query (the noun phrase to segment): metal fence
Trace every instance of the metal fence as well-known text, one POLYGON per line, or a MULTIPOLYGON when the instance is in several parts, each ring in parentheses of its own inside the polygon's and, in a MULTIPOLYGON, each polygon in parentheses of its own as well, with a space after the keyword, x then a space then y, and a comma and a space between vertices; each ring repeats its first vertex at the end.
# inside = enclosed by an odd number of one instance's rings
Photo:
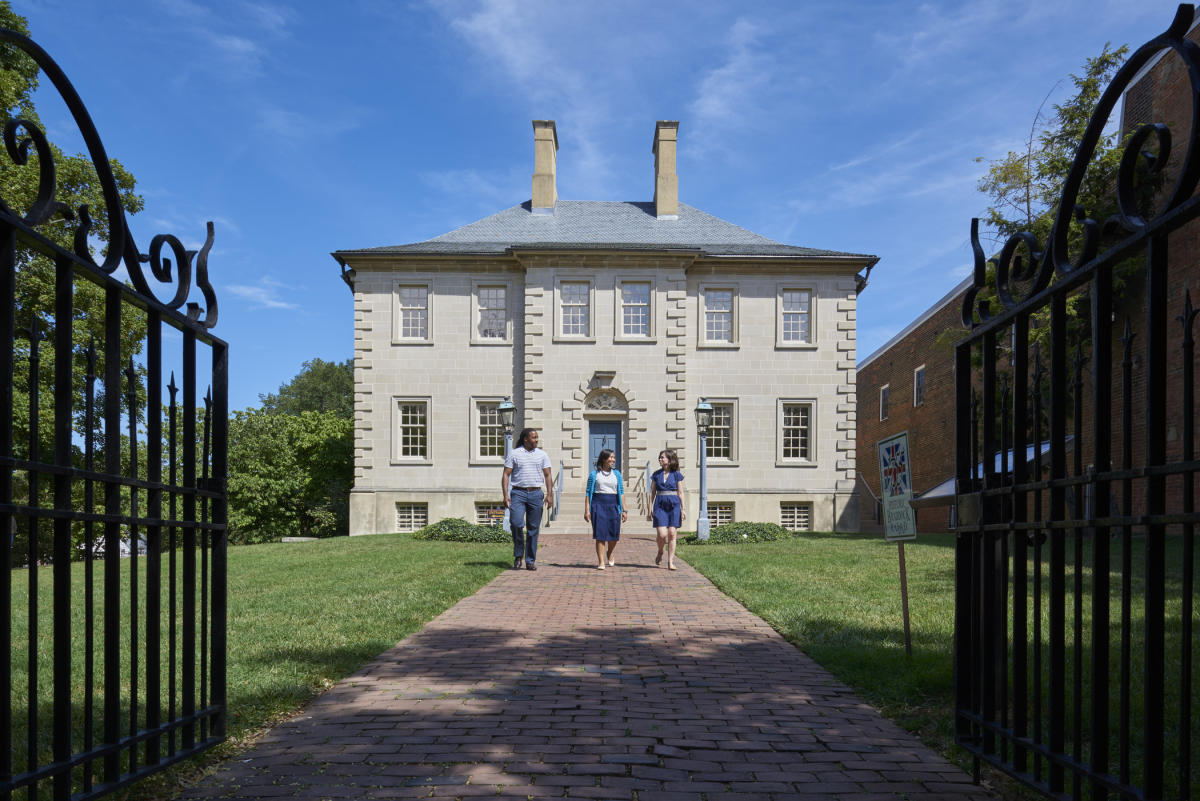
POLYGON ((1193 324, 1196 313, 1187 285, 1195 290, 1200 257, 1179 230, 1200 213, 1200 197, 1194 197, 1200 166, 1200 50, 1185 37, 1193 18, 1192 6, 1182 6, 1168 31, 1134 52, 1104 93, 1068 175, 1052 231, 1044 244, 1031 234, 1013 236, 993 262, 986 264, 974 222, 975 282, 964 303, 963 320, 971 333, 956 346, 958 530, 955 667, 956 740, 980 761, 987 762, 1054 798, 1190 799, 1198 758, 1193 698, 1197 668, 1194 637, 1196 482, 1193 324), (1182 133, 1157 123, 1141 126, 1128 138, 1113 191, 1114 213, 1103 216, 1077 205, 1085 172, 1112 110, 1135 74, 1164 50, 1181 65, 1188 104, 1182 133))
POLYGON ((0 617, 6 649, 0 672, 0 797, 95 798, 222 741, 225 737, 227 344, 211 335, 218 311, 206 268, 214 233, 210 222, 203 248, 189 251, 174 235, 158 235, 143 255, 131 239, 111 165, 88 113, 64 73, 39 46, 16 32, 0 30, 7 59, 31 58, 61 97, 80 130, 105 208, 70 208, 57 199, 56 156, 37 123, 15 118, 4 126, 5 176, 26 175, 37 197, 0 197, 0 531, 7 533, 0 617), (174 296, 164 303, 153 292, 142 265, 174 296), (194 279, 205 305, 188 302, 194 279), (197 389, 206 379, 210 388, 200 405, 197 389))

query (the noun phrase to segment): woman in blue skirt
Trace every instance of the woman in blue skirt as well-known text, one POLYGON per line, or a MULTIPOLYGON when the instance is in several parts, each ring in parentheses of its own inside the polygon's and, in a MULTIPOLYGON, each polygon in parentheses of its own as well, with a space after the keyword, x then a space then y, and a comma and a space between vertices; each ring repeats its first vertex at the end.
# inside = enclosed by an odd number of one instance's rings
POLYGON ((619 470, 615 469, 615 456, 611 449, 602 449, 595 465, 587 480, 584 519, 591 522, 598 563, 596 568, 603 570, 615 564, 613 554, 620 536, 620 526, 626 519, 626 513, 623 508, 623 479, 619 470))
POLYGON ((676 548, 677 531, 686 515, 684 510, 685 500, 683 483, 684 477, 678 470, 679 466, 677 454, 672 450, 663 450, 659 455, 660 469, 651 476, 650 516, 656 529, 658 552, 655 561, 656 566, 661 564, 665 549, 667 556, 669 570, 676 570, 674 560, 676 548))

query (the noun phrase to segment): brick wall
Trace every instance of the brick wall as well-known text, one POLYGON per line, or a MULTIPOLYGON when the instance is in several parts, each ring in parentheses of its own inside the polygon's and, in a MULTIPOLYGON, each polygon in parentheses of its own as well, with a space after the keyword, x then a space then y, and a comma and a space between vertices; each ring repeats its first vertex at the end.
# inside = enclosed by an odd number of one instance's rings
MULTIPOLYGON (((881 492, 876 446, 879 441, 905 430, 908 434, 914 493, 922 493, 953 476, 955 468, 954 428, 954 357, 951 345, 938 345, 938 339, 948 330, 965 333, 961 325, 962 292, 957 292, 947 299, 925 320, 859 369, 857 375, 858 419, 857 441, 858 467, 862 480, 876 497, 881 492), (914 406, 914 369, 925 366, 925 393, 923 405, 914 406), (888 418, 880 420, 880 388, 886 384, 889 389, 888 418)), ((946 531, 949 520, 949 509, 940 507, 923 509, 917 515, 918 530, 924 532, 946 531)), ((874 521, 871 496, 860 494, 860 524, 863 530, 883 530, 874 521)))

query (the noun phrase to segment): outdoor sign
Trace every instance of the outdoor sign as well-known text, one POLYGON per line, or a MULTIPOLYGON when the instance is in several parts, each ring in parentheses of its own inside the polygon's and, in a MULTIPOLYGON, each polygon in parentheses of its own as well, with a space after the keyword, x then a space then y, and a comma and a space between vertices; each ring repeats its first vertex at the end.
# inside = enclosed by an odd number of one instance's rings
POLYGON ((885 539, 890 541, 916 540, 915 513, 910 503, 912 496, 912 482, 907 433, 903 432, 879 442, 877 447, 881 476, 881 499, 884 513, 885 539))

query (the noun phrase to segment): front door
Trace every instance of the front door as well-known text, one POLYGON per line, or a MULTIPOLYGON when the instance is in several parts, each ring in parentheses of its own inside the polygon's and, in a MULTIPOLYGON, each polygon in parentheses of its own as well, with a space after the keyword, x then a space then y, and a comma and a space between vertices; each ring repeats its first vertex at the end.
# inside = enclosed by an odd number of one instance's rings
POLYGON ((601 451, 607 449, 614 451, 617 469, 622 469, 622 458, 620 445, 621 425, 620 421, 591 420, 589 424, 589 466, 594 467, 601 451))

